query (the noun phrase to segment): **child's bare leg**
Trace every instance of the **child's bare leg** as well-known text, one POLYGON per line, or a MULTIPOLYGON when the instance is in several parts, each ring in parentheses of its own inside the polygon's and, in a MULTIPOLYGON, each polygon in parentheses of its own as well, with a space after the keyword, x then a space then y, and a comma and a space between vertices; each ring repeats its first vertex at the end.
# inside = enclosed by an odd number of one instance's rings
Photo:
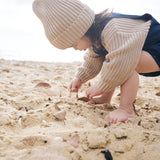
POLYGON ((151 72, 160 71, 160 68, 156 62, 153 58, 148 52, 144 51, 142 51, 141 58, 140 56, 139 62, 136 68, 137 73, 147 73, 151 72))
POLYGON ((140 57, 139 62, 136 68, 136 70, 122 86, 121 84, 121 91, 120 106, 118 109, 112 112, 104 118, 108 122, 114 123, 127 120, 127 119, 135 116, 135 114, 133 108, 133 103, 136 97, 137 92, 138 88, 139 80, 137 72, 138 73, 146 73, 151 72, 160 71, 160 69, 158 65, 153 58, 148 52, 144 51, 142 51, 142 53, 140 57))
POLYGON ((139 78, 137 73, 135 70, 125 83, 121 85, 121 91, 120 104, 119 108, 109 113, 110 114, 106 116, 105 119, 107 122, 114 123, 121 122, 127 120, 129 118, 135 117, 135 113, 133 107, 133 103, 136 97, 138 89, 139 82, 139 78))
POLYGON ((113 89, 112 91, 108 92, 104 92, 102 95, 91 98, 93 99, 88 102, 88 103, 93 104, 102 104, 106 103, 110 104, 114 91, 113 89))

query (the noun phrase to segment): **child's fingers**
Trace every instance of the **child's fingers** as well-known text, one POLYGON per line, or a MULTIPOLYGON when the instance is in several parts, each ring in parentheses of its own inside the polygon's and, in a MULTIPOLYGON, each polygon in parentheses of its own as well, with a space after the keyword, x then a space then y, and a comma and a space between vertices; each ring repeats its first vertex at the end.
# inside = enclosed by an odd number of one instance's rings
POLYGON ((86 91, 86 95, 90 100, 91 98, 91 94, 90 89, 89 87, 86 91))
POLYGON ((70 92, 78 92, 78 88, 70 88, 70 92))
POLYGON ((86 92, 86 96, 90 99, 92 99, 94 97, 94 93, 93 93, 88 90, 86 92))
POLYGON ((68 88, 70 91, 71 92, 78 92, 79 87, 76 82, 75 84, 75 81, 72 81, 68 88))
POLYGON ((88 98, 89 98, 89 94, 87 90, 85 93, 87 97, 88 98))
POLYGON ((93 100, 89 100, 88 103, 89 104, 96 104, 93 100))

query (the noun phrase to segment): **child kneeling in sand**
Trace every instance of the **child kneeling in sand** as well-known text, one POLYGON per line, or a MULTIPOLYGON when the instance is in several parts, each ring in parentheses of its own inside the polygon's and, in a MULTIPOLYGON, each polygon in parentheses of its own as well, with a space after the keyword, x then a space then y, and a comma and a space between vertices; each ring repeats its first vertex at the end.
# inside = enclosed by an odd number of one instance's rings
POLYGON ((100 78, 97 84, 90 87, 86 90, 86 96, 90 99, 89 103, 110 103, 113 94, 116 87, 120 85, 120 103, 119 108, 110 113, 104 118, 108 122, 113 123, 125 121, 129 118, 135 117, 135 111, 134 113, 133 103, 136 97, 139 83, 139 78, 138 74, 141 74, 145 76, 160 76, 160 24, 149 14, 145 14, 141 16, 120 14, 116 13, 110 13, 106 10, 99 14, 95 14, 89 7, 78 0, 35 0, 33 3, 33 10, 43 23, 46 35, 51 44, 60 49, 64 49, 72 47, 76 50, 84 50, 88 49, 84 57, 84 63, 78 70, 77 74, 70 84, 69 89, 73 89, 77 92, 81 85, 96 76, 100 71, 100 78))

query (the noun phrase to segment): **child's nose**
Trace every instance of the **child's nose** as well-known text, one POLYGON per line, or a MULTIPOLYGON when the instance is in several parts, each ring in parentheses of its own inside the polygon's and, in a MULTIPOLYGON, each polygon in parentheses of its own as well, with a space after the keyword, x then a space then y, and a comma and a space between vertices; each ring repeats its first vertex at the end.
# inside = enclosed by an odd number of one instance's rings
POLYGON ((76 47, 73 48, 76 50, 78 50, 78 48, 76 47))

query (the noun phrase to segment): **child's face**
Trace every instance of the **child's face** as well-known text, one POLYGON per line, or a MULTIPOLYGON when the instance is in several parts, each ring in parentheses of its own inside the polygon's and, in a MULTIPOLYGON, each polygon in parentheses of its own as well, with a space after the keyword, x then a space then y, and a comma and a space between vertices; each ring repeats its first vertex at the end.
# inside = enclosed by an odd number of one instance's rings
POLYGON ((75 43, 72 47, 76 50, 81 50, 79 51, 85 50, 92 46, 92 42, 89 37, 85 36, 82 37, 82 38, 75 43))

